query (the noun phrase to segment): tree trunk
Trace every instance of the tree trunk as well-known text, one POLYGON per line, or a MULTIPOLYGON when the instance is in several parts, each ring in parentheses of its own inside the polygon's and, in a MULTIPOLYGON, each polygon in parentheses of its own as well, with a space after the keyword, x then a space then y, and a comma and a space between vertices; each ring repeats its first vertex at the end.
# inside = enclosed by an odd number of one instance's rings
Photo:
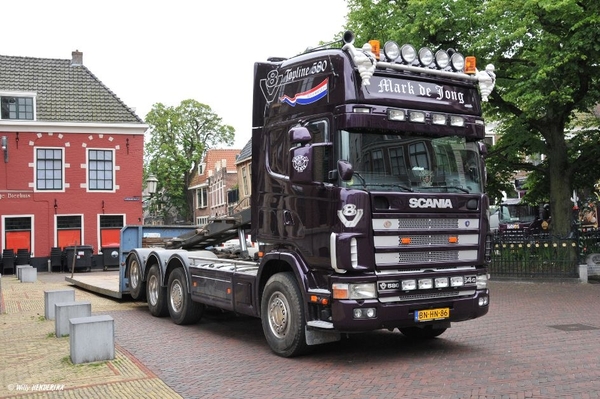
POLYGON ((564 130, 560 124, 552 123, 547 126, 547 133, 546 138, 548 142, 548 167, 550 183, 551 228, 553 235, 562 236, 566 236, 571 232, 572 224, 572 217, 573 204, 571 200, 572 192, 572 174, 568 159, 568 152, 564 134, 564 130))

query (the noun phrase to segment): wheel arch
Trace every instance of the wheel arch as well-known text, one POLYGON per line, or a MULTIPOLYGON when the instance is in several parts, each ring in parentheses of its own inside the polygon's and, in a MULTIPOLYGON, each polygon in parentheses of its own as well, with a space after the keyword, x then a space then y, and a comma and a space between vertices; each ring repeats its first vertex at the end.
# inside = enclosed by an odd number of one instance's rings
MULTIPOLYGON (((280 253, 276 254, 268 254, 263 258, 257 279, 258 283, 256 289, 256 303, 261 304, 264 289, 269 278, 278 273, 287 272, 293 273, 301 293, 305 315, 307 310, 307 298, 308 286, 306 276, 306 269, 303 264, 295 255, 288 253, 280 253)), ((261 312, 260 306, 258 306, 258 311, 259 317, 261 312)))

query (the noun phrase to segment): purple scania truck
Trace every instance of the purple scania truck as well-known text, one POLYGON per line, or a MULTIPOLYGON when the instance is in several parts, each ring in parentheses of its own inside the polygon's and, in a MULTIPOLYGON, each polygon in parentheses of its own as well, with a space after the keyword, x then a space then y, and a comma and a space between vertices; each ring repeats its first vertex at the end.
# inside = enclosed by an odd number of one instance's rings
POLYGON ((339 340, 342 333, 362 332, 380 329, 397 329, 406 336, 425 339, 437 337, 453 323, 483 316, 489 309, 488 273, 486 267, 488 230, 488 200, 485 194, 485 132, 481 106, 494 86, 493 65, 476 72, 473 57, 466 58, 454 50, 436 52, 388 42, 380 50, 377 41, 355 49, 353 34, 347 31, 339 45, 325 45, 289 59, 276 58, 254 64, 251 205, 243 211, 172 241, 169 248, 138 248, 130 250, 125 261, 129 290, 134 299, 146 296, 152 315, 170 315, 176 324, 196 323, 207 306, 261 318, 266 341, 275 354, 289 358, 306 352, 311 346, 339 340), (259 246, 261 256, 252 261, 217 258, 205 248, 236 234, 244 251, 247 232, 259 246))

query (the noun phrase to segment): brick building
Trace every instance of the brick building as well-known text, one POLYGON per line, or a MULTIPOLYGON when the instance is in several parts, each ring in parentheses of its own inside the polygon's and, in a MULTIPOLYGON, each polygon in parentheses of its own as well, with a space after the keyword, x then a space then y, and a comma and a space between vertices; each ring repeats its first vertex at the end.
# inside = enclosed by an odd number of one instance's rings
POLYGON ((83 64, 83 53, 74 51, 71 59, 50 59, 23 57, 0 56, 0 137, 2 145, 0 152, 0 249, 27 249, 32 256, 31 265, 44 268, 53 247, 86 246, 96 255, 104 247, 119 244, 119 231, 124 224, 142 224, 143 141, 147 125, 89 70, 83 64))
POLYGON ((235 165, 236 158, 241 151, 238 149, 209 149, 192 177, 191 183, 188 189, 194 191, 194 220, 197 225, 205 225, 211 217, 228 215, 228 191, 237 187, 237 173, 235 165))

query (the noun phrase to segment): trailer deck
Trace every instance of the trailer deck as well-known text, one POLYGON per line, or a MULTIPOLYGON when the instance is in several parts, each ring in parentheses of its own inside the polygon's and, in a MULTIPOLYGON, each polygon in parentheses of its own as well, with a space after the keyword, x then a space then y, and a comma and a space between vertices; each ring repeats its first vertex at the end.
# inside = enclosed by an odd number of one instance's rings
POLYGON ((123 296, 119 288, 119 270, 115 271, 105 271, 82 273, 76 273, 71 276, 66 276, 65 280, 74 285, 92 292, 115 298, 121 299, 123 296))

